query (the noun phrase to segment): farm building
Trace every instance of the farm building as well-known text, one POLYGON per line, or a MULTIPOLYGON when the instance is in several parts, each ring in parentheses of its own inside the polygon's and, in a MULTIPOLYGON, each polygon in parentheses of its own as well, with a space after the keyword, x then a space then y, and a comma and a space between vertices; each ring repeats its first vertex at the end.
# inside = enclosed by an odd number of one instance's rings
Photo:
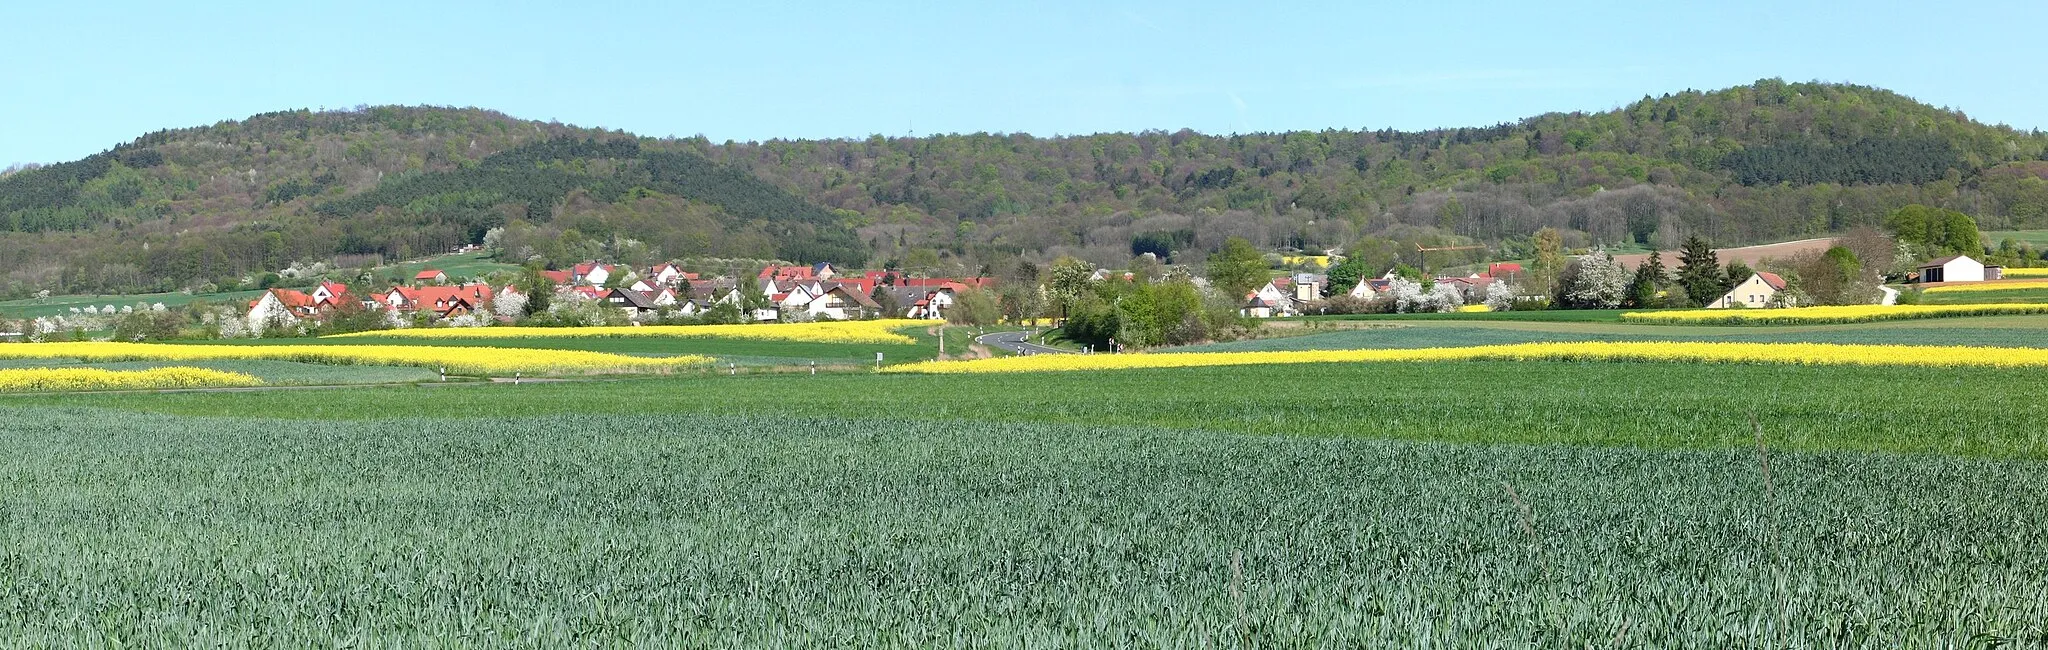
POLYGON ((417 273, 413 278, 415 282, 423 284, 440 284, 448 282, 448 278, 444 272, 436 269, 426 269, 417 273))
POLYGON ((1783 278, 1774 273, 1756 272, 1744 281, 1738 284, 1726 294, 1706 306, 1717 309, 1737 307, 1760 308, 1785 305, 1785 302, 1773 302, 1787 286, 1783 278))
POLYGON ((1965 255, 1957 255, 1935 259, 1923 264, 1919 268, 1919 281, 1923 283, 1962 282, 1975 282, 1987 280, 1987 269, 1985 265, 1965 255))

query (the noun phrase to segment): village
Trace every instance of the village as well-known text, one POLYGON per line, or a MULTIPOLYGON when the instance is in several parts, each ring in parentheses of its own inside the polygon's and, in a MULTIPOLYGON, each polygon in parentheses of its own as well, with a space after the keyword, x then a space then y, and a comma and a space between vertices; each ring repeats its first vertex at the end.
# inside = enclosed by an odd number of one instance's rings
MULTIPOLYGON (((994 289, 997 280, 989 277, 914 277, 897 270, 859 270, 843 272, 831 264, 770 264, 743 278, 721 275, 706 278, 670 261, 642 269, 587 260, 564 269, 547 269, 531 275, 549 283, 551 301, 609 308, 625 322, 799 322, 885 318, 945 320, 964 291, 994 289)), ((308 290, 273 287, 248 303, 244 318, 252 334, 322 321, 334 314, 355 311, 380 314, 388 327, 423 325, 477 326, 511 322, 523 315, 533 298, 514 281, 496 286, 477 278, 455 279, 437 268, 415 272, 410 282, 361 295, 340 282, 322 281, 308 290)), ((1515 302, 1548 299, 1522 292, 1530 273, 1519 262, 1494 262, 1477 273, 1429 276, 1426 284, 1393 268, 1333 293, 1328 273, 1281 271, 1243 297, 1238 313, 1247 319, 1282 318, 1331 312, 1333 304, 1389 304, 1413 300, 1423 310, 1451 310, 1464 306, 1506 311, 1515 302)), ((1751 271, 1716 299, 1699 306, 1710 309, 1798 307, 1799 302, 1782 275, 1767 271, 1751 271)), ((2000 280, 2004 270, 1962 254, 1926 260, 1904 279, 1920 286, 2000 280)), ((1097 268, 1089 277, 1090 282, 1136 279, 1131 273, 1097 268)), ((1899 292, 1882 286, 1878 304, 1893 304, 1899 292)), ((1194 284, 1208 289, 1208 280, 1192 276, 1194 284)))
MULTIPOLYGON (((589 260, 566 269, 540 271, 537 276, 549 283, 551 300, 615 308, 630 324, 707 318, 722 307, 738 322, 797 322, 883 318, 943 320, 960 292, 993 286, 992 278, 919 278, 888 270, 865 270, 844 275, 828 262, 811 265, 769 265, 744 280, 727 276, 705 278, 669 262, 642 269, 589 260)), ((418 271, 408 283, 361 296, 340 282, 324 281, 308 290, 274 287, 248 303, 245 319, 253 332, 291 326, 354 310, 382 314, 389 325, 434 324, 473 326, 516 320, 533 300, 526 289, 510 282, 496 287, 482 280, 454 280, 441 270, 431 268, 418 271)))

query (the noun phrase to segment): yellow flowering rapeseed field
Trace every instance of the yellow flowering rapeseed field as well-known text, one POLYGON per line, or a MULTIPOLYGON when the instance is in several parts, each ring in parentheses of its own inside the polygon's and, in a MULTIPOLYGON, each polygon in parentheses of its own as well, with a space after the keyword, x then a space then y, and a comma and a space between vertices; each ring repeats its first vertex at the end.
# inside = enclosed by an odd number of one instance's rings
POLYGON ((516 338, 641 337, 662 338, 713 338, 856 344, 891 343, 904 344, 915 343, 915 339, 895 331, 910 327, 929 327, 940 323, 926 320, 887 319, 881 320, 725 325, 702 325, 563 327, 422 328, 372 331, 334 335, 335 338, 448 338, 471 339, 516 338))
POLYGON ((475 347, 345 345, 206 345, 109 342, 74 342, 66 343, 25 343, 0 345, 0 358, 73 358, 88 361, 130 361, 279 360, 335 365, 372 365, 444 368, 450 373, 470 375, 508 375, 513 373, 550 374, 656 373, 710 363, 710 358, 698 356, 639 357, 588 351, 475 347))
POLYGON ((1861 305, 1771 309, 1683 310, 1625 313, 1620 316, 1625 322, 1647 324, 1684 325, 1793 325, 1832 324, 1929 318, 1998 315, 2048 314, 2048 304, 2021 303, 2015 304, 1938 305, 1861 305))
POLYGON ((2007 268, 2002 271, 2005 278, 2048 278, 2048 267, 2031 267, 2029 268, 2007 268))
POLYGON ((1951 284, 1926 288, 1923 292, 1928 294, 1945 293, 1959 293, 1997 291, 2039 289, 2048 288, 2048 279, 2026 279, 2016 281, 1951 284))
POLYGON ((887 367, 882 372, 929 373, 976 373, 1031 372, 1283 364, 1365 362, 1500 361, 1620 361, 1754 363, 1820 365, 2048 367, 2048 349, 1939 346, 1859 345, 1800 343, 1660 342, 1557 342, 1448 348, 1079 355, 1037 355, 961 361, 931 361, 887 367))
POLYGON ((92 368, 42 368, 0 369, 0 392, 46 392, 100 390, 140 390, 250 386, 261 385, 262 381, 252 375, 200 368, 166 367, 143 370, 121 371, 92 368))

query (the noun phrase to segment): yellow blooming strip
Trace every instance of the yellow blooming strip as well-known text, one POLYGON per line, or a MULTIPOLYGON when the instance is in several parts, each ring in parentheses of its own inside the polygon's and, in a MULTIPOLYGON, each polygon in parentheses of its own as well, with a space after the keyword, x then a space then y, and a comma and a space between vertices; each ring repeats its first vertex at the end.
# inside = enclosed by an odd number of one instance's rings
POLYGON ((166 367, 145 370, 123 371, 88 368, 46 368, 0 369, 0 392, 50 392, 104 390, 142 390, 252 386, 263 384, 258 378, 247 374, 189 367, 166 367))
POLYGON ((894 331, 910 327, 931 327, 939 322, 923 320, 891 319, 882 320, 726 325, 563 327, 422 328, 372 331, 334 335, 329 338, 395 338, 418 339, 452 338, 463 339, 596 337, 712 338, 860 344, 910 344, 916 340, 894 331))
POLYGON ((2003 276, 2007 278, 2048 278, 2048 267, 2029 267, 2027 268, 2007 268, 2003 270, 2003 276))
POLYGON ((2048 367, 2048 349, 1939 346, 1846 345, 1807 343, 1649 342, 1563 342, 1444 348, 1241 352, 1017 356, 963 361, 929 361, 883 368, 883 372, 924 373, 991 373, 1068 371, 1285 364, 1369 362, 1514 361, 1596 361, 1758 363, 1810 365, 2039 367, 2048 367))
POLYGON ((145 360, 150 361, 274 360, 337 365, 367 365, 445 368, 448 373, 471 375, 509 375, 516 372, 538 374, 658 373, 709 363, 711 359, 699 356, 639 357, 587 351, 477 347, 447 347, 416 345, 203 345, 108 342, 75 342, 67 343, 25 343, 0 345, 0 358, 73 358, 91 362, 145 360))
POLYGON ((2019 304, 1936 305, 1870 305, 1836 306, 1778 309, 1704 309, 1622 313, 1624 322, 1647 324, 1683 325, 1796 325, 1852 323, 1891 320, 1996 315, 2048 314, 2048 304, 2023 303, 2019 304))
POLYGON ((2048 289, 2048 279, 2029 279, 2029 280, 1984 282, 1980 283, 1950 284, 1926 288, 1923 293, 1956 293, 2040 289, 2048 289))

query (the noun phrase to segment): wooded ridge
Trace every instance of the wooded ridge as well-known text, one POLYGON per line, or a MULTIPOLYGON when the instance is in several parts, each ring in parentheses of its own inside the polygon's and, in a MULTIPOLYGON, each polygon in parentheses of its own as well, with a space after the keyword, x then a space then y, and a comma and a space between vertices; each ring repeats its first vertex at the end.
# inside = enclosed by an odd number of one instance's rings
POLYGON ((484 109, 369 107, 329 112, 291 111, 149 134, 92 157, 0 175, 0 294, 15 297, 37 291, 118 293, 237 286, 252 274, 302 261, 405 259, 481 242, 495 228, 509 258, 557 263, 601 256, 632 264, 694 255, 973 270, 1019 256, 1040 260, 1067 254, 1112 267, 1143 251, 1194 262, 1236 235, 1268 250, 1344 248, 1369 235, 1423 242, 1488 244, 1478 255, 1515 257, 1542 226, 1564 230, 1568 243, 1674 247, 1689 234, 1727 245, 1796 238, 1878 223, 1895 209, 1914 203, 1961 211, 1991 230, 2048 227, 2048 135, 1974 122, 1965 115, 1872 87, 1766 80, 1726 90, 1647 97, 1611 112, 1546 114, 1495 126, 1414 131, 1340 129, 1234 135, 1155 131, 1052 137, 1010 133, 713 143, 702 138, 662 139, 513 118, 484 109))

